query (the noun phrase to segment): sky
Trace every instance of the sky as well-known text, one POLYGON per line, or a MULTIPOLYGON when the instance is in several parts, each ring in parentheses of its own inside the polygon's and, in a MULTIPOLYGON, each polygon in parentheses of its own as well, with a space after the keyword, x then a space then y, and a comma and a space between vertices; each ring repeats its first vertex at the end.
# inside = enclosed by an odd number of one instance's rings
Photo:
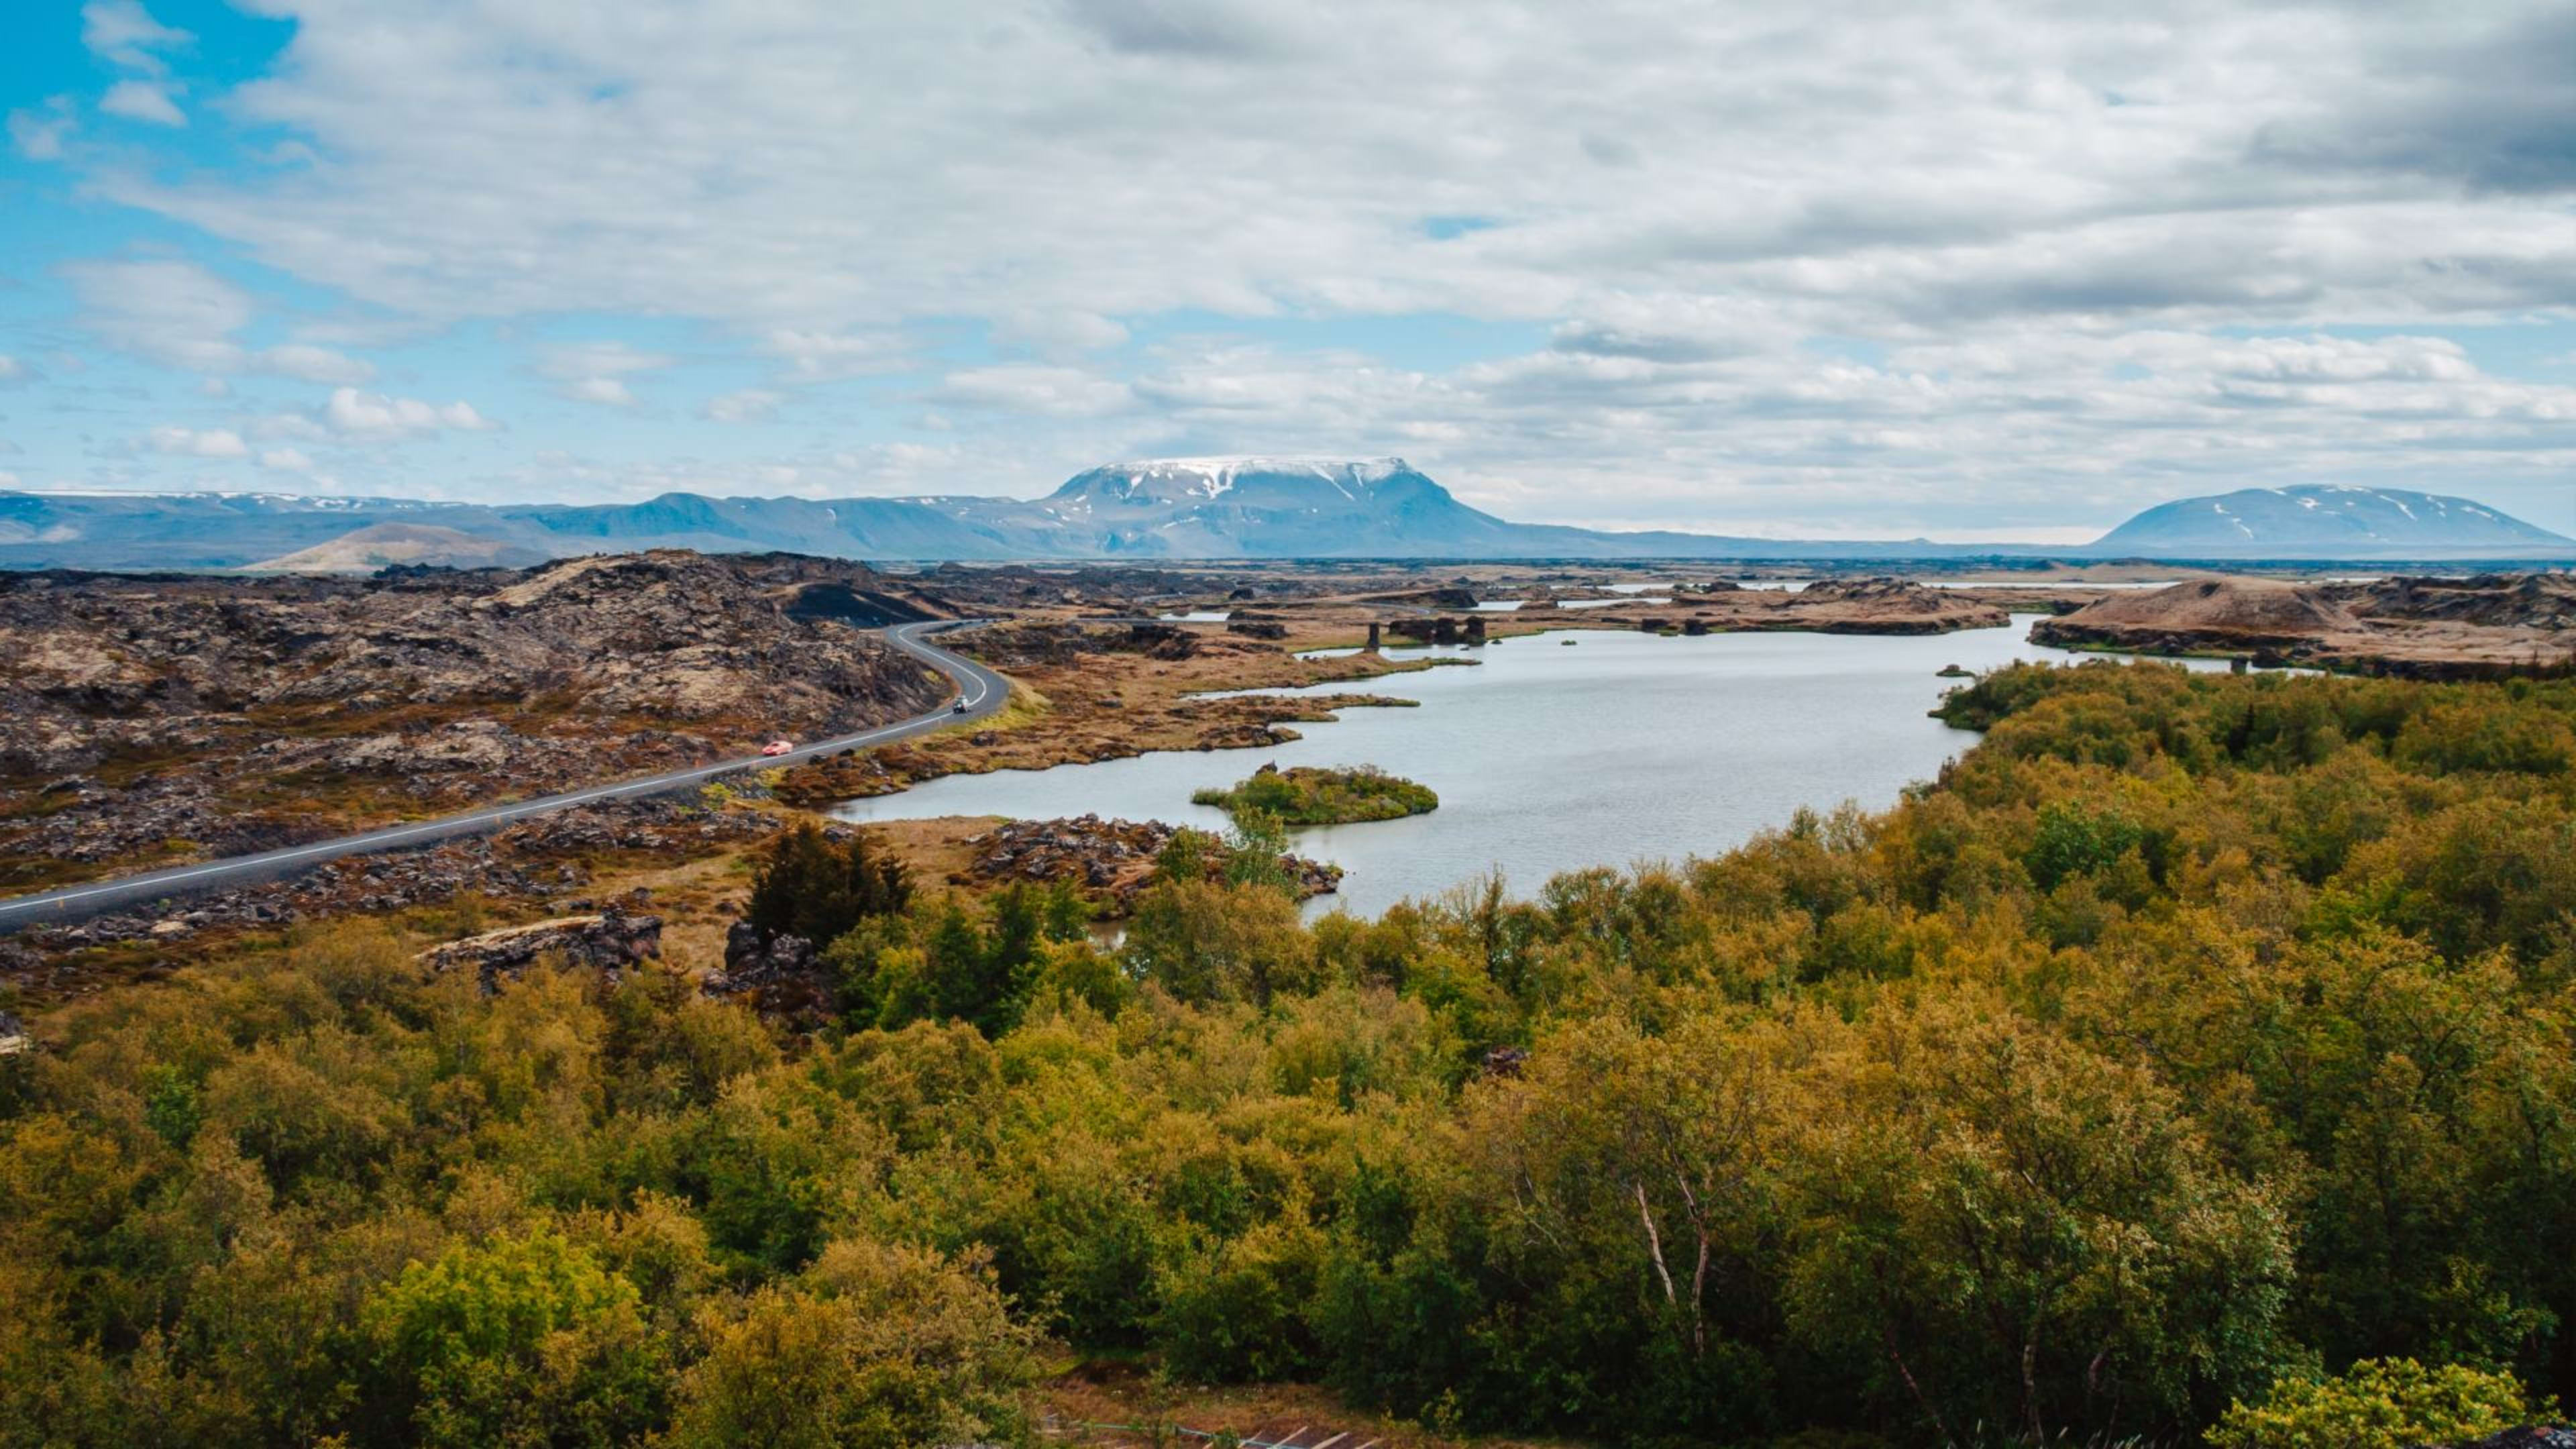
POLYGON ((865 0, 14 0, 0 72, 0 488, 272 491, 497 501, 638 499, 674 489, 733 495, 1036 494, 1108 460, 1230 453, 1406 457, 1471 503, 1523 521, 1807 536, 2082 541, 2155 501, 2246 486, 2342 483, 2466 494, 2563 532, 2576 530, 2576 10, 2558 3, 1948 3, 1691 0, 865 0))

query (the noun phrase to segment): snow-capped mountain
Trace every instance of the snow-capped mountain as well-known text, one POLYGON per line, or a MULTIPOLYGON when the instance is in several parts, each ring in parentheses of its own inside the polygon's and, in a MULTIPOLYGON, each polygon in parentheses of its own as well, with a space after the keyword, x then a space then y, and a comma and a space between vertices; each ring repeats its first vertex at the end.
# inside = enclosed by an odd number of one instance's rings
POLYGON ((1185 557, 1343 556, 1477 556, 1526 551, 1582 552, 1601 535, 1515 525, 1459 503, 1445 489, 1398 457, 1358 460, 1247 457, 1162 459, 1113 464, 1078 474, 1034 507, 1072 536, 1090 538, 1101 553, 1185 557))
POLYGON ((2093 545, 2091 552, 2176 557, 2230 557, 2430 558, 2488 553, 2501 556, 2571 545, 2571 540, 2463 498, 2394 489, 2302 484, 2286 488, 2258 488, 2172 501, 2136 515, 2093 545))

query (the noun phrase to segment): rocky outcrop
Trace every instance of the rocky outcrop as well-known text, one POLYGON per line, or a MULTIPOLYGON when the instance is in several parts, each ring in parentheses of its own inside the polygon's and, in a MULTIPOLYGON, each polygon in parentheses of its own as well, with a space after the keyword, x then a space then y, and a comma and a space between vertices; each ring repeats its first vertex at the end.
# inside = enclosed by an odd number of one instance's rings
POLYGON ((2352 613, 2320 589, 2266 580, 2212 580, 2179 584, 2166 589, 2114 593, 2066 616, 2040 621, 2031 633, 2035 641, 2068 645, 2111 644, 2146 638, 2187 641, 2232 648, 2285 646, 2360 627, 2352 613))
POLYGON ((540 958, 553 958, 566 964, 600 969, 611 976, 645 960, 659 958, 662 921, 658 916, 631 914, 613 908, 596 914, 563 917, 491 931, 433 948, 422 956, 423 963, 440 972, 464 968, 476 970, 487 993, 540 958))
POLYGON ((792 983, 806 988, 819 989, 820 953, 814 942, 793 934, 766 935, 749 921, 738 921, 729 928, 725 944, 725 969, 704 983, 709 994, 730 995, 761 991, 792 983))
POLYGON ((1482 620, 1465 620, 1444 616, 1429 617, 1396 619, 1385 623, 1385 632, 1394 637, 1431 645, 1451 645, 1469 642, 1469 625, 1474 624, 1476 640, 1484 637, 1482 620))
POLYGON ((2455 579, 2394 578, 2363 584, 2297 584, 2265 580, 2200 580, 2159 590, 2116 594, 2032 627, 2034 642, 2163 654, 2241 654, 2265 665, 2300 664, 2427 679, 2469 679, 2576 672, 2576 578, 2534 573, 2455 579))
POLYGON ((2441 1445, 2421 1445, 2416 1449, 2576 1449, 2576 1429, 2553 1426, 2523 1426, 2502 1431, 2480 1439, 2441 1445))
POLYGON ((1421 605, 1428 608, 1472 610, 1478 606, 1479 600, 1471 587, 1451 585, 1416 590, 1364 595, 1360 602, 1421 605))
POLYGON ((1841 634, 1924 635, 1974 628, 2000 627, 2010 622, 2007 611, 1961 594, 1897 578, 1821 579, 1801 592, 1781 594, 1770 627, 1841 634))
POLYGON ((0 1057, 17 1056, 32 1050, 32 1042, 19 1019, 11 1013, 0 1011, 0 1057))
POLYGON ((943 610, 939 596, 855 564, 784 556, 715 558, 678 552, 571 559, 524 571, 389 570, 368 579, 131 577, 0 574, 0 800, 0 856, 20 868, 0 889, 76 878, 57 864, 164 864, 317 838, 356 826, 748 752, 769 737, 847 733, 938 707, 947 682, 863 631, 867 623, 943 610))
MULTIPOLYGON (((1065 819, 1012 821, 966 841, 974 851, 966 871, 971 880, 987 883, 1067 884, 1076 887, 1114 914, 1124 913, 1138 893, 1154 881, 1158 860, 1179 829, 1160 821, 1132 822, 1087 815, 1065 819)), ((1300 900, 1336 891, 1341 874, 1340 867, 1285 854, 1279 860, 1300 900)), ((1212 873, 1222 864, 1212 860, 1207 863, 1212 873)))
POLYGON ((223 893, 190 897, 181 908, 110 913, 62 927, 36 927, 0 942, 0 981, 45 996, 83 988, 79 972, 61 970, 61 963, 88 948, 132 942, 184 943, 202 932, 269 928, 351 912, 379 913, 444 902, 465 893, 505 902, 535 902, 564 916, 591 911, 589 863, 610 856, 689 856, 761 838, 776 829, 776 819, 753 809, 713 808, 702 801, 658 797, 577 807, 513 825, 491 836, 463 837, 420 848, 323 862, 288 878, 223 893))
POLYGON ((2560 573, 2484 574, 2467 578, 2394 577, 2356 585, 2328 586, 2325 591, 2361 618, 2463 624, 2493 628, 2556 631, 2576 629, 2576 575, 2560 573))
POLYGON ((947 642, 1000 670, 1070 662, 1085 654, 1128 653, 1166 660, 1188 659, 1197 653, 1202 640, 1190 630, 1163 623, 1130 624, 1096 620, 1056 623, 1020 623, 989 625, 952 636, 947 642))

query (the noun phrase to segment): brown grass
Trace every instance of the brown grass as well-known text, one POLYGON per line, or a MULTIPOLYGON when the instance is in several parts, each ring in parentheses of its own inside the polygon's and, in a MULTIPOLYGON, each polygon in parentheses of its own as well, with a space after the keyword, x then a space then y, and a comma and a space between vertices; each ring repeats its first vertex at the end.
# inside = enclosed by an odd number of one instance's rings
MULTIPOLYGON (((1299 1445, 1315 1445, 1341 1432, 1349 1435, 1335 1449, 1356 1449, 1373 1441, 1377 1449, 1447 1449, 1451 1446, 1479 1446, 1483 1449, 1580 1449, 1580 1441, 1518 1437, 1445 1437, 1424 1426, 1349 1406, 1327 1389, 1311 1385, 1284 1384, 1199 1388, 1163 1383, 1134 1363, 1087 1361, 1044 1383, 1037 1393, 1038 1411, 1052 1426, 1056 1443, 1130 1447, 1156 1444, 1155 1425, 1278 1443, 1295 1433, 1299 1445)), ((1206 1443, 1205 1439, 1166 1436, 1159 1443, 1206 1443)))

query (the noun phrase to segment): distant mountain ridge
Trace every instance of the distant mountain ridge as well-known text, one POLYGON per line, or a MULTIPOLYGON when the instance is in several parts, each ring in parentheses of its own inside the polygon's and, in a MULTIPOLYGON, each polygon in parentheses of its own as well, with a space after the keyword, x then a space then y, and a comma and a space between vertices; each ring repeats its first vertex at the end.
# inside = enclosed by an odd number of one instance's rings
POLYGON ((1466 505, 1402 458, 1157 458, 1090 468, 1038 500, 969 495, 835 499, 715 497, 678 491, 635 503, 495 505, 257 493, 0 493, 0 568, 164 569, 359 568, 388 556, 388 540, 402 539, 426 561, 518 560, 665 547, 717 553, 778 551, 877 560, 1317 558, 1831 560, 2039 557, 2434 559, 2576 558, 2576 543, 2465 500, 2383 489, 2258 489, 2152 507, 2089 547, 1771 539, 1665 531, 1619 532, 1511 522, 1466 505))
POLYGON ((2145 510, 2100 539, 2091 551, 2118 554, 2220 558, 2235 556, 2420 557, 2482 553, 2503 556, 2536 550, 2568 549, 2575 541, 2463 498, 2396 489, 2303 484, 2284 488, 2257 488, 2174 501, 2145 510))

